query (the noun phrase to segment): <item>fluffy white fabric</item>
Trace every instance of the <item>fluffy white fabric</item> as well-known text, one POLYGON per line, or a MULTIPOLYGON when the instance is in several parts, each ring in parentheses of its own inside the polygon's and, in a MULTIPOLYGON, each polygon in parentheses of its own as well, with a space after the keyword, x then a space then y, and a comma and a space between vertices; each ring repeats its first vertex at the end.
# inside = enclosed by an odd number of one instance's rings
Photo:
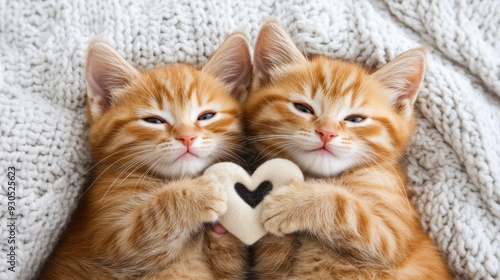
POLYGON ((472 279, 500 279, 500 28, 500 2, 495 0, 443 1, 408 0, 340 1, 301 0, 287 1, 213 1, 191 0, 153 1, 24 1, 0 1, 0 196, 1 234, 0 279, 32 279, 50 252, 76 203, 87 177, 86 172, 90 166, 86 145, 87 127, 84 115, 85 93, 83 70, 87 45, 91 38, 98 37, 108 42, 133 65, 144 68, 174 62, 184 62, 202 65, 229 33, 238 29, 248 34, 252 44, 264 19, 272 17, 281 23, 304 52, 357 61, 377 68, 405 50, 423 45, 427 46, 428 54, 427 74, 417 102, 419 128, 407 156, 411 181, 410 189, 425 228, 440 247, 456 277, 472 279), (16 207, 13 215, 17 217, 15 234, 16 274, 8 272, 9 232, 7 226, 8 185, 7 170, 11 166, 16 168, 16 207))

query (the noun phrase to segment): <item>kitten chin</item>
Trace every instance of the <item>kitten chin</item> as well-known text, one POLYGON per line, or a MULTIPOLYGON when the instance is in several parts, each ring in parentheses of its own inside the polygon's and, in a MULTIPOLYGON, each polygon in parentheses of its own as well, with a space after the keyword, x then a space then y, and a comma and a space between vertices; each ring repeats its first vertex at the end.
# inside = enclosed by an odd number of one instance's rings
POLYGON ((202 158, 198 157, 194 155, 182 155, 181 158, 176 159, 174 162, 166 163, 161 163, 153 167, 156 175, 164 178, 173 179, 177 179, 185 177, 192 177, 200 175, 206 168, 214 163, 213 159, 208 157, 202 158))
POLYGON ((295 162, 304 172, 314 176, 324 177, 328 177, 335 176, 348 169, 354 166, 355 164, 352 159, 346 158, 345 159, 336 157, 327 151, 319 150, 317 151, 297 152, 292 156, 289 159, 295 162))

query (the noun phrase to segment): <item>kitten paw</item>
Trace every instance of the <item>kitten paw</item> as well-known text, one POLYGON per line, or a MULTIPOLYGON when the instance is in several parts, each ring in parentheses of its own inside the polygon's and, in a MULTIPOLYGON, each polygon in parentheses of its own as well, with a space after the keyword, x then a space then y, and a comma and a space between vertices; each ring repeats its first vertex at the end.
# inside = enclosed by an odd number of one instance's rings
POLYGON ((198 192, 197 197, 193 203, 196 203, 197 207, 199 210, 199 221, 203 223, 206 222, 213 222, 217 221, 219 217, 227 211, 227 196, 226 192, 222 190, 222 188, 217 181, 209 176, 203 176, 199 178, 198 177, 196 191, 198 192))
POLYGON ((277 236, 281 236, 295 232, 303 229, 303 224, 307 222, 306 218, 307 216, 300 205, 304 204, 301 198, 303 196, 303 192, 297 184, 301 182, 292 182, 292 184, 287 186, 282 187, 275 192, 266 197, 263 202, 263 209, 261 219, 262 224, 267 231, 277 236))

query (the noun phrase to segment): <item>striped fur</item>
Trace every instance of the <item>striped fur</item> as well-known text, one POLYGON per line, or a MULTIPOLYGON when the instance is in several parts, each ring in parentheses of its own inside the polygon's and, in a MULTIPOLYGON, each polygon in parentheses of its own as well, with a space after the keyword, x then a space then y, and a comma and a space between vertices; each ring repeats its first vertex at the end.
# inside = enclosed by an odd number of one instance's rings
POLYGON ((265 228, 271 233, 256 243, 254 272, 258 279, 448 279, 452 278, 437 248, 423 231, 406 189, 408 181, 402 165, 403 155, 414 129, 413 106, 425 69, 425 57, 423 49, 415 49, 405 53, 374 73, 355 64, 319 56, 309 60, 297 56, 298 50, 290 40, 276 42, 289 37, 277 23, 272 21, 265 24, 258 37, 254 54, 255 79, 245 110, 249 132, 258 151, 265 158, 280 157, 292 160, 308 175, 305 182, 296 181, 271 193, 264 201, 262 219, 265 228), (292 59, 272 59, 276 57, 287 57, 292 59))
POLYGON ((241 117, 242 109, 239 100, 251 78, 251 62, 247 41, 243 35, 230 35, 202 70, 183 64, 154 68, 147 71, 136 70, 107 45, 98 41, 91 42, 86 68, 88 95, 87 115, 90 126, 90 143, 92 158, 94 162, 92 183, 82 196, 75 214, 67 230, 46 266, 42 279, 243 279, 246 269, 246 246, 232 235, 215 233, 210 226, 227 207, 226 196, 209 177, 196 177, 211 163, 236 158, 242 140, 241 117))

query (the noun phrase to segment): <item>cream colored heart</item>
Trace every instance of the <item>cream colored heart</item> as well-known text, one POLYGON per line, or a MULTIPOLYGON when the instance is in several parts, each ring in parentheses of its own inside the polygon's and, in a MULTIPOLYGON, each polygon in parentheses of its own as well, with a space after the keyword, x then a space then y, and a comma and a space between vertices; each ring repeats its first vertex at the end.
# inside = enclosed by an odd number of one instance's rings
POLYGON ((207 175, 211 174, 227 193, 228 197, 228 209, 226 213, 220 217, 219 221, 221 225, 247 245, 251 245, 267 234, 260 221, 262 209, 262 204, 260 203, 269 192, 289 183, 293 179, 304 179, 303 175, 299 167, 289 160, 281 159, 272 159, 259 166, 251 176, 240 166, 229 162, 217 163, 208 168, 203 174, 207 175))

